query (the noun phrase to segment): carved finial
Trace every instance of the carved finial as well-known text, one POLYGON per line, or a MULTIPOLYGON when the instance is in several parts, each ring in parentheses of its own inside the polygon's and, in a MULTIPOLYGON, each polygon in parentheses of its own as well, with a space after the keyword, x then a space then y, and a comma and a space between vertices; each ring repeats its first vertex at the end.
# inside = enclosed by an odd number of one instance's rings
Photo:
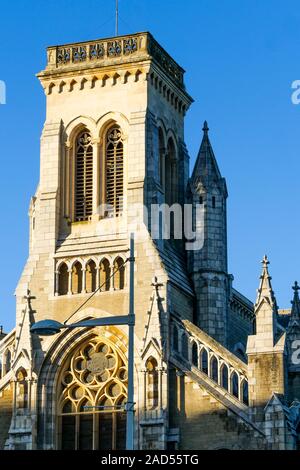
POLYGON ((205 120, 203 125, 203 129, 202 129, 204 133, 204 135, 207 135, 209 130, 207 121, 205 120))
POLYGON ((27 289, 27 292, 25 296, 24 295, 24 299, 31 299, 31 293, 30 289, 27 289))
POLYGON ((296 292, 300 290, 300 287, 297 281, 295 281, 294 286, 291 288, 296 292))
POLYGON ((263 267, 266 268, 267 268, 270 263, 268 259, 267 255, 264 255, 264 257, 262 261, 263 267))
POLYGON ((294 285, 292 288, 294 291, 294 296, 292 302, 291 301, 292 307, 290 324, 291 326, 296 319, 299 323, 300 317, 300 302, 299 295, 298 291, 300 290, 300 286, 299 286, 297 281, 295 281, 294 285))
POLYGON ((31 300, 33 300, 37 298, 31 295, 31 292, 28 288, 27 290, 27 295, 24 296, 24 299, 26 299, 28 308, 31 309, 31 300))
POLYGON ((277 309, 277 305, 275 296, 272 287, 271 282, 272 278, 269 273, 268 266, 270 263, 266 254, 261 262, 263 266, 262 271, 262 273, 260 277, 260 285, 258 290, 258 294, 256 302, 256 305, 260 305, 259 304, 262 298, 269 298, 270 302, 273 303, 277 309))
POLYGON ((163 284, 158 282, 158 280, 157 276, 154 276, 154 277, 152 281, 152 287, 156 288, 156 289, 163 286, 163 284))

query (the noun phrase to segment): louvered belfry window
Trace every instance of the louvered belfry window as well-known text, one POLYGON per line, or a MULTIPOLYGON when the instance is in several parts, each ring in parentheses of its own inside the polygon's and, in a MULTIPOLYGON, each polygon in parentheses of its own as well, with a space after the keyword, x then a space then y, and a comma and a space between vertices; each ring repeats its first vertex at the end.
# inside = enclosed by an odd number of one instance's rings
POLYGON ((92 215, 93 209, 93 149, 91 141, 91 136, 88 131, 83 131, 78 137, 76 143, 75 177, 75 221, 84 221, 89 220, 92 215))
POLYGON ((122 139, 122 133, 119 127, 115 126, 108 131, 106 143, 106 196, 107 212, 109 216, 118 216, 121 214, 123 207, 123 198, 124 190, 123 186, 124 170, 124 149, 122 139))

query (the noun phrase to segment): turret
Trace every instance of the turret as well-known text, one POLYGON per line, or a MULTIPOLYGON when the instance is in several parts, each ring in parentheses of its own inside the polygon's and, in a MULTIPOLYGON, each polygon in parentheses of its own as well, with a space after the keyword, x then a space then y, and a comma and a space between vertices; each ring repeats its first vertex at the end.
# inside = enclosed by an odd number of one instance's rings
POLYGON ((199 250, 189 252, 189 266, 197 298, 195 321, 197 325, 222 344, 226 345, 229 280, 227 270, 227 233, 226 200, 228 195, 225 180, 221 175, 208 135, 209 128, 205 120, 203 128, 203 138, 190 182, 191 197, 194 208, 195 219, 200 216, 203 220, 194 220, 194 226, 201 226, 203 230, 203 245, 199 250), (200 211, 195 210, 199 207, 200 211))

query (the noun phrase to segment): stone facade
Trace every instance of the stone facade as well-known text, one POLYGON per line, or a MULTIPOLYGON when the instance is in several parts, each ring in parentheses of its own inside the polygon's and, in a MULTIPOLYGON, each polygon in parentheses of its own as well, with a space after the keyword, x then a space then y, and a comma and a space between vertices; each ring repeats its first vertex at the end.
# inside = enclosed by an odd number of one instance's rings
POLYGON ((134 35, 52 47, 47 50, 47 67, 38 75, 46 96, 46 120, 41 139, 40 182, 29 209, 30 235, 29 256, 16 290, 16 328, 1 339, 0 413, 1 417, 0 445, 7 449, 119 449, 125 446, 124 407, 127 391, 127 328, 120 326, 65 330, 53 337, 31 335, 30 328, 36 322, 48 318, 67 323, 114 315, 127 315, 129 299, 128 264, 130 232, 136 233, 135 258, 135 447, 141 449, 294 449, 298 446, 299 398, 299 371, 292 358, 295 343, 300 337, 300 305, 297 287, 287 329, 281 324, 265 258, 258 300, 255 305, 234 289, 227 265, 226 183, 220 172, 209 139, 207 122, 195 167, 189 179, 189 157, 184 140, 184 117, 192 101, 184 86, 184 71, 147 32, 134 35), (163 204, 193 205, 193 228, 202 224, 203 245, 195 251, 187 250, 184 240, 177 240, 166 217, 155 221, 151 207, 163 204), (114 216, 109 218, 100 205, 118 190, 122 196, 122 211, 113 206, 114 216), (153 232, 166 226, 171 239, 156 238, 153 232), (203 220, 197 217, 197 205, 201 206, 203 220), (107 185, 112 173, 115 180, 112 188, 107 185))

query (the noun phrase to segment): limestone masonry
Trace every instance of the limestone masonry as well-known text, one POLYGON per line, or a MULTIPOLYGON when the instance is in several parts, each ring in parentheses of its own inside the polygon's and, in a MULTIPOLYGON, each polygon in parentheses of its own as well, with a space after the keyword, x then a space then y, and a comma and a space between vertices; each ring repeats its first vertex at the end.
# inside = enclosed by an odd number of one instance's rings
MULTIPOLYGON (((30 335, 32 323, 45 319, 70 322, 114 315, 127 315, 129 290, 128 276, 129 236, 134 225, 136 233, 135 262, 135 449, 298 449, 300 436, 300 367, 295 348, 300 340, 300 314, 299 287, 295 283, 292 311, 279 311, 272 288, 267 258, 263 258, 263 268, 255 306, 235 289, 227 266, 226 183, 220 172, 209 138, 208 124, 204 123, 202 141, 193 171, 189 174, 189 156, 184 140, 184 118, 193 101, 185 89, 184 71, 155 40, 149 32, 133 35, 48 47, 46 68, 37 75, 46 95, 46 119, 41 138, 39 186, 30 203, 29 215, 30 237, 29 256, 16 290, 16 328, 0 338, 0 449, 124 449, 126 436, 127 364, 127 327, 114 326, 68 330, 51 337, 30 335), (154 222, 151 217, 151 205, 202 206, 204 242, 199 250, 187 250, 185 241, 176 239, 172 221, 161 220, 170 230, 170 240, 153 238, 154 222), (144 238, 139 240, 137 227, 144 227, 144 238), (135 212, 130 209, 137 206, 142 209, 135 212)), ((194 210, 193 227, 200 224, 194 210)))

